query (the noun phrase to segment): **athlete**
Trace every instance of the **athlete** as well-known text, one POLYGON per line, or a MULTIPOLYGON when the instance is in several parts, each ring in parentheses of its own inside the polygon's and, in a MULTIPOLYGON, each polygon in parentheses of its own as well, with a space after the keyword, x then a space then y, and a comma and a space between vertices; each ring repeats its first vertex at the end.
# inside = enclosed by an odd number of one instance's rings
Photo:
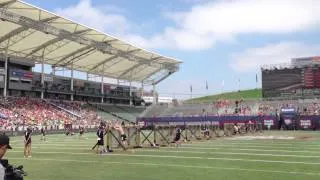
POLYGON ((174 139, 174 144, 175 142, 177 147, 180 146, 181 146, 181 136, 182 130, 179 128, 177 128, 176 133, 176 135, 174 139))
POLYGON ((79 137, 81 138, 83 136, 84 132, 84 127, 80 127, 79 130, 79 137))
POLYGON ((40 132, 41 130, 41 139, 40 140, 46 141, 46 137, 45 130, 42 126, 40 132))
POLYGON ((124 132, 122 125, 120 125, 117 123, 113 126, 114 128, 115 129, 120 133, 121 137, 121 141, 123 145, 126 145, 127 144, 126 140, 127 142, 127 137, 125 133, 124 132))
POLYGON ((28 127, 26 131, 25 130, 24 139, 24 157, 26 158, 30 158, 31 156, 31 139, 32 131, 31 127, 28 127))
POLYGON ((104 138, 105 130, 104 126, 99 126, 97 133, 97 141, 96 145, 91 149, 93 149, 97 146, 98 146, 97 149, 97 154, 105 152, 107 152, 105 148, 104 147, 104 138))

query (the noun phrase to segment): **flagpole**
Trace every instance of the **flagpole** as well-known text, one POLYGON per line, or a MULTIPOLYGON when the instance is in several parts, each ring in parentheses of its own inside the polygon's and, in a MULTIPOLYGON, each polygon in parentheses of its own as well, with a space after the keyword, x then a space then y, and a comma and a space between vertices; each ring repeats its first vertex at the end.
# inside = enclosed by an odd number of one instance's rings
POLYGON ((225 83, 223 79, 221 89, 221 95, 223 93, 224 85, 225 83))
POLYGON ((256 89, 258 89, 258 74, 256 72, 256 89))
POLYGON ((206 96, 209 96, 208 91, 208 82, 206 80, 206 96))

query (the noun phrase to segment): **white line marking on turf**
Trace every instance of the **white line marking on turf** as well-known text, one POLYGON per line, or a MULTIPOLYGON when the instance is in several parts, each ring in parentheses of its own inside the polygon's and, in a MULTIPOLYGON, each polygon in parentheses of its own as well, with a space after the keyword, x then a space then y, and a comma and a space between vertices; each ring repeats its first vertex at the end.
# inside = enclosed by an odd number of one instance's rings
MULTIPOLYGON (((215 152, 209 151, 192 151, 180 150, 176 151, 166 150, 161 150, 164 149, 178 149, 173 147, 171 148, 166 147, 168 148, 163 148, 156 150, 140 149, 142 150, 134 150, 137 152, 144 152, 142 151, 151 152, 176 152, 183 153, 202 154, 208 154, 235 155, 240 155, 259 156, 263 156, 282 157, 288 157, 307 158, 320 158, 320 156, 309 156, 305 155, 285 154, 273 154, 267 153, 269 154, 261 153, 240 153, 236 150, 233 151, 237 151, 236 152, 232 152, 233 150, 232 150, 229 152, 225 152, 213 151, 215 152)), ((68 147, 61 149, 61 147, 49 147, 51 148, 45 147, 41 147, 33 146, 32 149, 37 149, 41 150, 48 149, 53 150, 51 149, 60 150, 82 150, 86 151, 87 150, 91 150, 91 147, 87 146, 87 148, 76 148, 68 147)), ((16 147, 13 149, 24 149, 24 147, 16 147)), ((13 152, 15 151, 11 151, 9 152, 13 152)))
MULTIPOLYGON (((232 150, 229 152, 225 152, 213 151, 215 152, 209 151, 193 151, 179 150, 175 151, 167 150, 162 150, 165 149, 181 149, 179 148, 173 148, 175 147, 170 148, 166 147, 168 148, 162 148, 155 150, 143 149, 139 150, 135 150, 133 151, 140 152, 163 152, 182 153, 201 154, 211 154, 230 155, 240 155, 257 156, 261 156, 280 157, 288 157, 307 158, 320 158, 320 156, 311 156, 305 155, 285 154, 273 154, 267 153, 269 154, 261 153, 240 153, 235 149, 236 152, 232 152, 232 150)), ((51 148, 45 147, 41 147, 33 146, 32 149, 40 149, 38 150, 48 149, 53 150, 51 149, 60 150, 82 150, 86 151, 91 150, 91 147, 87 146, 87 148, 76 148, 68 147, 61 149, 61 147, 49 147, 51 148)), ((24 147, 16 147, 13 149, 24 149, 24 147)), ((12 152, 16 152, 14 151, 9 151, 12 152)))
POLYGON ((260 156, 277 157, 289 157, 306 158, 320 158, 320 156, 316 156, 302 155, 297 155, 279 154, 265 154, 247 153, 229 152, 214 152, 196 151, 191 151, 179 150, 173 151, 169 150, 162 150, 160 149, 156 150, 152 150, 143 149, 139 150, 134 150, 137 152, 150 152, 175 153, 182 153, 199 154, 211 154, 228 155, 241 155, 256 156, 260 156))
MULTIPOLYGON (((85 142, 81 143, 71 144, 65 142, 60 143, 52 142, 45 142, 41 143, 34 143, 31 145, 38 146, 42 146, 40 145, 49 146, 67 146, 65 145, 72 147, 85 147, 90 146, 89 143, 89 142, 85 142)), ((242 148, 239 146, 232 145, 214 144, 183 144, 184 147, 204 148, 209 148, 216 149, 216 147, 226 147, 222 149, 228 148, 242 148)), ((257 148, 261 147, 263 150, 267 150, 264 148, 268 148, 278 150, 296 149, 301 149, 302 147, 277 147, 265 145, 250 146, 246 146, 245 144, 244 148, 257 148)), ((304 148, 303 146, 303 149, 306 150, 320 150, 320 146, 319 148, 304 148)), ((89 141, 93 144, 97 141, 89 141)), ((23 144, 22 141, 21 144, 23 144)))
MULTIPOLYGON (((184 147, 205 148, 209 148, 224 147, 224 149, 229 148, 242 148, 240 147, 247 148, 261 148, 265 150, 267 150, 264 148, 279 150, 293 150, 297 149, 299 150, 302 148, 296 147, 282 147, 266 146, 260 145, 262 146, 244 146, 226 145, 222 145, 204 144, 203 145, 197 144, 183 144, 184 147)), ((33 146, 66 146, 66 145, 68 143, 34 143, 33 146)), ((68 144, 67 146, 71 147, 87 147, 91 145, 88 145, 88 142, 84 142, 86 143, 72 144, 68 144)), ((303 150, 320 150, 320 146, 319 148, 304 148, 303 146, 303 150)), ((94 144, 94 141, 91 143, 94 144)))
MULTIPOLYGON (((257 149, 259 148, 252 149, 233 147, 232 148, 224 147, 225 148, 220 147, 216 148, 217 147, 206 147, 192 146, 184 145, 178 148, 185 149, 204 150, 213 150, 232 151, 248 151, 253 152, 257 151, 262 152, 276 152, 295 153, 303 153, 320 154, 320 151, 296 150, 268 149, 257 149)), ((78 149, 78 150, 83 149, 85 150, 86 148, 90 149, 93 145, 94 144, 88 145, 77 145, 61 144, 57 145, 51 144, 34 144, 33 143, 32 148, 39 149, 78 149)), ((161 149, 176 149, 177 147, 171 146, 173 147, 161 147, 161 149)), ((24 148, 22 144, 21 147, 15 147, 18 148, 24 148)))
MULTIPOLYGON (((256 151, 273 152, 280 152, 297 153, 309 153, 320 154, 320 151, 299 151, 285 150, 281 150, 275 149, 277 150, 258 149, 254 149, 238 148, 234 148, 234 150, 241 151, 256 151)), ((199 147, 188 147, 182 146, 178 148, 190 149, 199 150, 203 149, 202 150, 227 150, 229 149, 223 148, 217 148, 211 147, 213 148, 199 147)), ((175 148, 177 147, 161 147, 162 149, 166 149, 170 148, 169 149, 175 148)))
MULTIPOLYGON (((320 173, 314 172, 302 172, 288 171, 268 170, 255 169, 241 168, 224 167, 212 166, 195 166, 191 165, 171 164, 144 163, 134 162, 130 162, 100 161, 94 161, 82 160, 54 159, 43 159, 31 158, 33 159, 28 159, 28 161, 47 161, 66 162, 87 163, 100 163, 107 164, 134 165, 134 166, 138 165, 143 166, 161 166, 166 167, 183 168, 187 168, 208 169, 221 170, 240 171, 255 172, 270 173, 291 174, 299 175, 320 176, 320 173)), ((12 158, 10 159, 20 160, 24 160, 24 158, 12 158)))
POLYGON ((305 150, 320 150, 320 146, 319 148, 313 148, 297 147, 277 147, 265 145, 256 145, 258 146, 246 145, 237 146, 235 145, 216 145, 218 144, 213 145, 209 144, 205 145, 196 145, 184 144, 185 147, 209 147, 207 148, 214 147, 218 147, 235 148, 242 148, 240 147, 249 148, 265 148, 276 149, 283 150, 290 149, 294 150, 295 149, 299 149, 303 148, 305 150))
MULTIPOLYGON (((281 161, 269 160, 251 159, 231 158, 226 158, 206 157, 186 156, 182 156, 162 155, 148 155, 134 154, 136 155, 130 154, 121 154, 111 153, 103 154, 103 155, 112 156, 134 157, 162 158, 166 158, 185 159, 192 159, 211 160, 215 160, 230 161, 234 161, 253 162, 272 163, 294 164, 316 165, 320 165, 320 162, 313 162, 293 161, 281 161)), ((57 154, 76 155, 85 155, 94 154, 92 153, 79 153, 61 152, 33 152, 33 154, 57 154)), ((13 152, 22 153, 22 151, 11 151, 13 152)))
POLYGON ((269 142, 264 142, 248 143, 235 143, 221 142, 217 143, 219 142, 207 141, 209 142, 203 142, 197 143, 199 142, 193 142, 189 144, 202 145, 262 145, 260 144, 265 145, 275 146, 292 147, 302 146, 305 147, 319 147, 320 149, 320 144, 288 144, 279 143, 269 142))

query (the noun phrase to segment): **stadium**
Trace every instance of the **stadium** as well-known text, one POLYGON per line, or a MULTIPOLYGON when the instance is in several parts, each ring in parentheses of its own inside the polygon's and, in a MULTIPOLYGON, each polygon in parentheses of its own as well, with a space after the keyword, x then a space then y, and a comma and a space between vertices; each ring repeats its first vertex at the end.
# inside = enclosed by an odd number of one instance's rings
MULTIPOLYGON (((4 136, 10 136, 10 149, 2 159, 8 159, 11 165, 23 165, 24 179, 40 180, 49 179, 175 179, 291 179, 319 179, 320 156, 319 152, 320 108, 319 100, 320 78, 319 57, 293 58, 290 64, 266 65, 261 67, 261 79, 262 89, 258 89, 197 98, 181 101, 175 98, 158 96, 157 86, 173 74, 178 73, 183 61, 146 50, 112 36, 19 0, 0 0, 0 122, 1 144, 4 136), (146 86, 153 87, 151 92, 144 91, 146 86), (114 79, 116 83, 106 82, 109 78, 114 79), (36 67, 40 67, 40 72, 35 71, 36 67)), ((9 142, 1 145, 1 154, 4 146, 8 150, 9 142)))

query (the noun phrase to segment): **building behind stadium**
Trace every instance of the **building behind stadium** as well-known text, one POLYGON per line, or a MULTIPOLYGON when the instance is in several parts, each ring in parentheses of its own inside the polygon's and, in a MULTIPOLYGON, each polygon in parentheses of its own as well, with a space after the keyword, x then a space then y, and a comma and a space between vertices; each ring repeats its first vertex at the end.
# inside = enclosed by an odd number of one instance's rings
POLYGON ((320 96, 320 56, 314 56, 316 57, 295 58, 291 60, 291 63, 287 64, 267 65, 261 66, 262 76, 262 89, 264 98, 272 98, 276 97, 285 98, 312 98, 316 96, 320 96))

